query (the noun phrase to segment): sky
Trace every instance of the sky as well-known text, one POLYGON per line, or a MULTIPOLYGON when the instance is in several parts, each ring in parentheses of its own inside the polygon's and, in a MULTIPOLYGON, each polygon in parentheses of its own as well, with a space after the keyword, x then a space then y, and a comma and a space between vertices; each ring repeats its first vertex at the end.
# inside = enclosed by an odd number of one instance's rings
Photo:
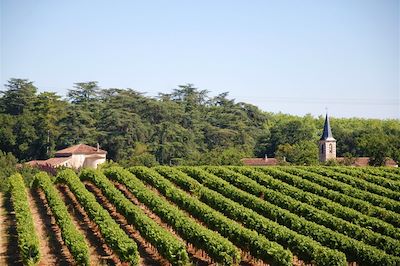
POLYGON ((264 111, 304 115, 309 113, 315 116, 324 115, 327 108, 330 115, 335 117, 392 118, 400 119, 400 105, 399 0, 301 0, 263 0, 241 1, 237 0, 203 1, 161 1, 43 0, 0 0, 1 24, 0 82, 5 85, 10 78, 26 78, 34 82, 40 91, 54 91, 64 96, 75 82, 98 81, 101 88, 132 88, 155 97, 159 92, 168 93, 181 84, 192 83, 198 88, 209 90, 211 96, 228 91, 231 98, 256 105, 264 111))

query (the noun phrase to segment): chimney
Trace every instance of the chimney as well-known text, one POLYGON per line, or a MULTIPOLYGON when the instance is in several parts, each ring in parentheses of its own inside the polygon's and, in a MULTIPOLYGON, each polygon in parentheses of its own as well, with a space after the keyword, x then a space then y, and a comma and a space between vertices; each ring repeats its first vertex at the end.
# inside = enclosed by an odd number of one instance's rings
POLYGON ((97 147, 96 151, 98 152, 100 148, 99 143, 97 143, 97 147))

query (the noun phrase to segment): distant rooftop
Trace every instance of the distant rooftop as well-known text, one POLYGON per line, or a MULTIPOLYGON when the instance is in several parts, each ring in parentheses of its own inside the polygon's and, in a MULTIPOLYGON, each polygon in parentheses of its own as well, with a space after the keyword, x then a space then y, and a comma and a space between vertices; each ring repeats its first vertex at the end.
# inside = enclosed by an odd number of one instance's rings
POLYGON ((277 159, 273 158, 244 158, 241 160, 244 165, 249 166, 266 166, 277 165, 278 163, 277 159))
POLYGON ((95 147, 89 146, 85 144, 79 144, 57 151, 55 154, 56 158, 58 156, 70 156, 73 154, 104 154, 108 153, 106 151, 95 147))
POLYGON ((62 157, 60 158, 50 158, 46 160, 36 160, 30 161, 25 164, 27 164, 31 166, 51 166, 55 167, 71 159, 68 157, 62 157))

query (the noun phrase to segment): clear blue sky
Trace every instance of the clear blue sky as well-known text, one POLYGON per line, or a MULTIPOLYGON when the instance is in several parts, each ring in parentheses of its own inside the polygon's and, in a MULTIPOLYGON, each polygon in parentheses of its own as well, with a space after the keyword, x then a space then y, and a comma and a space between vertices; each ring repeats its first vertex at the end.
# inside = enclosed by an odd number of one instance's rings
POLYGON ((233 1, 108 1, 1 0, 1 81, 2 85, 11 77, 31 79, 42 90, 56 91, 62 95, 76 82, 97 80, 102 87, 133 88, 152 96, 160 92, 169 92, 179 84, 194 83, 197 87, 209 90, 213 96, 227 90, 235 100, 253 103, 265 111, 280 112, 301 115, 308 113, 315 115, 323 115, 327 106, 332 116, 347 117, 400 118, 399 87, 399 0, 351 0, 233 1))

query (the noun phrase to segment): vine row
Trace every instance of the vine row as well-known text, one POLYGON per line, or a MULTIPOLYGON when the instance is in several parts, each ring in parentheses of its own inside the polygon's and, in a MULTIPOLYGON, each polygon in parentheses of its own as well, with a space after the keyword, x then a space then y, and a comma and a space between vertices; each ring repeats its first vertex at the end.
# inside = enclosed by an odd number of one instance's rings
POLYGON ((356 178, 360 178, 367 181, 372 183, 386 188, 397 192, 400 192, 400 182, 392 180, 390 178, 393 174, 383 171, 376 169, 368 169, 372 172, 367 172, 360 169, 344 167, 335 167, 334 170, 340 172, 344 174, 350 175, 356 178))
POLYGON ((231 219, 241 221, 245 227, 252 229, 265 236, 272 241, 274 241, 289 249, 304 261, 315 263, 317 265, 346 265, 346 258, 343 253, 323 246, 309 237, 300 234, 267 218, 216 192, 202 185, 197 181, 186 174, 199 174, 199 176, 207 173, 196 168, 188 167, 178 168, 186 173, 178 176, 165 176, 186 191, 190 191, 198 197, 202 201, 213 208, 219 211, 231 219))
POLYGON ((400 171, 399 167, 363 167, 361 170, 364 172, 373 174, 374 175, 382 176, 386 178, 388 178, 395 181, 400 181, 400 171))
MULTIPOLYGON (((301 202, 281 193, 281 192, 266 188, 259 184, 255 181, 245 176, 222 167, 206 167, 205 169, 211 173, 219 177, 242 190, 254 195, 264 195, 264 200, 281 208, 288 210, 293 213, 310 221, 327 227, 336 232, 341 233, 350 237, 361 241, 367 244, 375 246, 391 255, 400 254, 400 242, 392 238, 376 233, 372 231, 353 224, 307 204, 301 202)), ((263 203, 259 199, 258 203, 263 203)))
POLYGON ((143 237, 157 249, 159 253, 173 265, 187 265, 189 262, 189 257, 186 251, 185 245, 168 231, 162 227, 144 213, 139 207, 135 205, 123 195, 103 173, 97 170, 83 170, 80 175, 80 180, 87 180, 93 183, 102 190, 102 191, 111 202, 117 209, 140 233, 143 237))
POLYGON ((349 260, 355 260, 372 265, 388 265, 400 263, 400 259, 390 255, 374 247, 365 244, 361 242, 335 232, 323 226, 311 222, 288 211, 278 207, 239 189, 221 179, 198 168, 192 167, 189 170, 191 176, 201 183, 203 183, 210 188, 237 202, 241 202, 241 204, 258 212, 270 219, 275 220, 279 223, 299 233, 310 237, 324 245, 333 249, 337 249, 345 253, 349 260))
POLYGON ((317 167, 312 167, 300 168, 310 172, 316 173, 322 177, 318 181, 318 182, 325 185, 329 182, 329 187, 336 190, 349 195, 362 199, 367 200, 376 205, 395 211, 400 212, 400 203, 395 201, 400 200, 400 193, 392 190, 366 181, 359 177, 354 177, 347 174, 343 174, 336 170, 332 170, 326 167, 317 167))
POLYGON ((87 244, 82 234, 77 230, 70 217, 67 209, 65 205, 49 176, 45 172, 41 172, 36 174, 34 178, 33 186, 38 189, 41 189, 44 193, 51 211, 55 218, 56 222, 60 229, 62 238, 74 258, 75 262, 80 265, 90 265, 89 256, 89 249, 87 244))
POLYGON ((391 224, 396 227, 400 227, 400 215, 394 212, 371 204, 360 199, 357 199, 352 197, 330 189, 302 178, 303 175, 312 176, 316 174, 306 172, 297 168, 278 168, 265 167, 263 168, 257 168, 258 171, 268 174, 291 185, 292 185, 306 191, 316 194, 334 201, 344 206, 349 207, 369 216, 375 217, 391 224))
POLYGON ((302 178, 329 189, 337 192, 343 195, 364 201, 365 202, 385 209, 390 211, 399 212, 400 210, 400 203, 388 198, 367 191, 363 191, 354 187, 323 175, 313 170, 308 171, 304 169, 300 168, 289 168, 291 167, 284 168, 282 167, 283 170, 288 171, 296 170, 298 176, 302 177, 302 178))
POLYGON ((27 194, 23 178, 20 174, 15 174, 9 177, 10 183, 10 190, 11 202, 13 209, 15 213, 16 225, 16 229, 18 237, 18 246, 21 257, 22 263, 25 265, 29 265, 36 264, 40 259, 39 240, 35 230, 32 215, 29 206, 27 194))
POLYGON ((129 263, 132 265, 139 265, 139 257, 138 248, 136 242, 132 240, 112 218, 108 212, 97 202, 95 196, 87 190, 76 174, 72 170, 68 169, 59 172, 57 176, 57 182, 66 184, 70 189, 88 214, 89 217, 98 225, 99 229, 107 244, 113 251, 117 253, 121 260, 121 261, 129 263))
MULTIPOLYGON (((348 221, 354 224, 369 228, 374 231, 394 238, 400 241, 400 230, 392 225, 377 218, 369 216, 351 208, 342 205, 329 199, 298 188, 273 177, 250 167, 229 167, 229 168, 250 178, 263 186, 280 192, 286 195, 290 195, 291 197, 311 205, 321 210, 323 210, 335 216, 348 221)), ((280 172, 281 174, 295 179, 296 177, 284 172, 280 172)))
POLYGON ((270 241, 263 236, 258 234, 256 231, 248 229, 224 216, 220 212, 216 211, 196 198, 191 196, 177 187, 162 176, 174 177, 183 174, 175 169, 168 167, 156 167, 155 171, 151 169, 146 169, 141 172, 139 177, 156 188, 166 197, 198 219, 204 223, 210 228, 217 231, 231 241, 236 245, 244 250, 249 251, 253 257, 269 262, 273 262, 274 265, 292 265, 292 253, 288 250, 286 250, 280 245, 275 242, 270 241))
POLYGON ((117 167, 113 167, 104 170, 105 175, 110 178, 125 185, 129 190, 132 193, 137 197, 139 201, 143 203, 163 220, 173 227, 178 234, 188 242, 194 245, 194 246, 207 252, 210 257, 217 262, 226 265, 237 265, 240 261, 240 252, 232 243, 217 233, 204 227, 198 223, 176 207, 172 205, 149 189, 138 179, 134 176, 143 170, 139 167, 129 168, 134 174, 125 169, 117 167))

